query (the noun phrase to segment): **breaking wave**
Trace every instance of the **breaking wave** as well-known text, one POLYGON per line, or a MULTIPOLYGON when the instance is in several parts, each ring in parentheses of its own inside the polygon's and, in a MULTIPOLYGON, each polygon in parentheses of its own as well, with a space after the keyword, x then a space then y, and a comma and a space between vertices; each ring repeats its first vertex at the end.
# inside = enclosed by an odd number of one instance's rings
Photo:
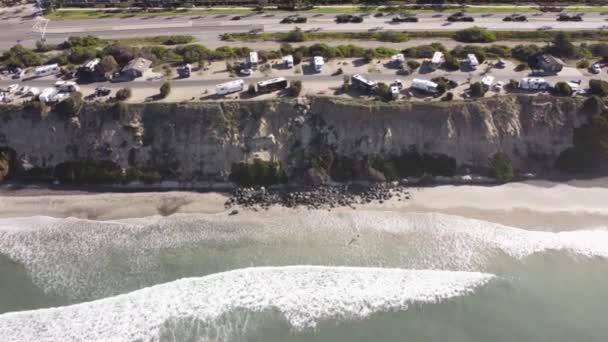
POLYGON ((505 254, 516 259, 548 250, 559 250, 580 255, 608 257, 608 231, 604 229, 553 233, 525 230, 482 221, 440 214, 421 214, 369 211, 338 212, 298 211, 286 214, 259 213, 230 216, 223 214, 209 214, 161 216, 115 221, 94 221, 70 218, 35 217, 12 219, 0 219, 0 253, 24 265, 34 284, 46 292, 62 295, 74 302, 102 298, 177 279, 208 274, 252 266, 275 266, 301 264, 468 271, 497 272, 489 266, 496 255, 505 254))
MULTIPOLYGON (((126 294, 85 303, 58 308, 0 314, 0 335, 4 340, 16 342, 23 341, 159 341, 169 322, 182 321, 196 321, 203 328, 197 329, 201 335, 207 330, 204 326, 216 324, 232 312, 244 312, 255 313, 273 310, 277 312, 296 330, 312 328, 320 321, 330 319, 361 319, 378 312, 406 310, 412 304, 433 303, 472 292, 475 288, 485 284, 494 277, 490 274, 467 272, 312 266, 289 266, 240 269, 198 278, 188 278, 139 290, 126 294)), ((235 336, 222 336, 227 339, 235 336)))

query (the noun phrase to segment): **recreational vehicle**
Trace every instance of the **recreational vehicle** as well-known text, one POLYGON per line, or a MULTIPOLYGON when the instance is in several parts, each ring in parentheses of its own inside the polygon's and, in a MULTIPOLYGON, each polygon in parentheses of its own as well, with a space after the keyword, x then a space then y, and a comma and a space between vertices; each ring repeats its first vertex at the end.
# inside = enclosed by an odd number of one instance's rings
POLYGON ((260 93, 267 93, 283 89, 288 87, 288 82, 285 78, 281 77, 276 78, 263 81, 257 82, 257 92, 260 93))
POLYGON ((435 93, 437 90, 437 83, 427 80, 417 79, 413 79, 411 87, 417 90, 430 93, 435 93))
POLYGON ((54 87, 49 87, 51 88, 46 88, 42 90, 42 91, 39 95, 39 100, 45 103, 47 103, 52 102, 54 97, 59 91, 58 89, 54 87))
POLYGON ((34 71, 34 77, 41 77, 56 74, 60 72, 60 67, 56 64, 52 64, 50 65, 40 66, 35 68, 34 71))
POLYGON ((282 60, 284 65, 284 67, 288 69, 293 67, 294 66, 294 62, 293 55, 286 55, 288 56, 283 56, 282 60))
POLYGON ((253 51, 249 53, 249 56, 247 62, 250 66, 252 69, 256 69, 257 65, 259 61, 258 57, 258 53, 255 51, 253 51))
POLYGON ((244 88, 244 81, 240 79, 239 79, 227 82, 216 85, 216 94, 219 95, 225 95, 230 93, 239 92, 243 90, 244 88))
POLYGON ((431 67, 435 68, 439 68, 445 61, 445 58, 443 53, 439 51, 436 51, 433 55, 432 59, 431 60, 431 67))
POLYGON ((376 82, 369 80, 366 79, 360 75, 357 74, 352 76, 352 80, 351 81, 353 85, 357 87, 361 90, 367 92, 371 92, 376 86, 376 82))
POLYGON ((481 83, 488 88, 490 88, 492 85, 496 77, 488 75, 483 78, 482 77, 481 83))
POLYGON ((467 63, 469 64, 470 68, 474 70, 479 66, 479 62, 475 54, 468 54, 467 57, 467 63))
POLYGON ((321 72, 324 64, 324 60, 322 56, 314 56, 313 59, 314 69, 315 67, 315 72, 321 72))
POLYGON ((405 58, 403 54, 401 53, 393 55, 392 54, 390 61, 390 65, 396 68, 398 68, 402 66, 405 60, 405 58))
POLYGON ((521 89, 528 90, 543 90, 547 89, 548 85, 548 84, 544 78, 524 78, 519 82, 519 86, 521 89))

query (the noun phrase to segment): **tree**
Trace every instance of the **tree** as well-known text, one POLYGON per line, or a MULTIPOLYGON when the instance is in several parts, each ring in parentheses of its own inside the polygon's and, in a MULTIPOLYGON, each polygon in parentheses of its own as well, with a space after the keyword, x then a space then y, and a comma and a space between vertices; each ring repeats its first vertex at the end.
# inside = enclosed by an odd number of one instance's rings
POLYGON ((3 64, 10 68, 14 68, 18 67, 22 68, 27 67, 41 65, 43 60, 41 55, 29 49, 25 48, 22 45, 18 44, 9 49, 9 51, 5 52, 0 59, 3 64))
POLYGON ((460 63, 452 54, 448 53, 447 52, 444 56, 445 61, 443 65, 444 68, 449 71, 455 71, 460 69, 460 63))
POLYGON ((511 161, 508 155, 502 152, 498 152, 493 156, 491 164, 492 168, 493 176, 494 177, 502 181, 508 181, 514 178, 514 173, 511 161))
POLYGON ((109 55, 107 55, 102 58, 100 62, 97 66, 99 73, 105 76, 110 75, 116 71, 117 71, 119 67, 118 64, 113 56, 109 55))
POLYGON ((372 49, 368 49, 364 51, 363 59, 365 62, 366 63, 370 63, 373 59, 375 56, 374 52, 372 49))
POLYGON ((302 82, 298 80, 294 81, 293 80, 290 84, 290 86, 288 89, 289 95, 293 97, 296 97, 300 95, 302 88, 302 82))
POLYGON ((606 96, 608 95, 608 82, 601 80, 597 79, 593 79, 589 81, 589 85, 590 91, 593 95, 596 95, 601 97, 606 96))
POLYGON ((83 104, 82 93, 78 92, 72 92, 69 97, 58 103, 55 107, 55 111, 59 114, 65 117, 70 117, 77 116, 83 104))
POLYGON ((554 87, 553 91, 555 95, 560 96, 571 96, 572 94, 572 89, 570 85, 568 83, 564 82, 557 82, 554 87))
POLYGON ((166 81, 161 85, 160 90, 160 98, 165 98, 170 94, 171 90, 171 83, 167 81, 166 81))
POLYGON ((307 38, 305 33, 298 27, 296 27, 296 28, 288 33, 284 40, 287 42, 302 42, 306 40, 307 38))
POLYGON ((386 102, 393 100, 392 94, 390 88, 386 83, 381 82, 380 81, 374 89, 374 94, 378 100, 380 100, 386 102))
POLYGON ((415 60, 408 60, 407 63, 407 65, 410 69, 415 70, 419 68, 421 63, 415 60))
POLYGON ((475 82, 471 84, 469 89, 472 97, 483 97, 485 94, 487 90, 484 85, 480 82, 475 82))
POLYGON ((130 88, 122 88, 116 92, 116 99, 119 101, 124 101, 128 99, 132 96, 132 92, 130 88))
POLYGON ((578 56, 579 52, 577 48, 574 45, 571 40, 571 36, 567 33, 560 31, 554 36, 550 50, 553 54, 559 57, 563 57, 572 58, 578 56))

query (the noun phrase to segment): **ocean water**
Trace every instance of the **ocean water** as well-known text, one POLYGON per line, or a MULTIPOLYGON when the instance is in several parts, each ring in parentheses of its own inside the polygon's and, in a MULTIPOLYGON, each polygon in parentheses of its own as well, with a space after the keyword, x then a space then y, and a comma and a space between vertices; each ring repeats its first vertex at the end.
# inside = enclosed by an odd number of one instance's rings
POLYGON ((32 217, 0 219, 0 335, 3 341, 463 341, 608 341, 608 230, 603 226, 568 232, 535 231, 436 213, 408 213, 360 210, 335 212, 317 211, 248 212, 233 216, 225 214, 181 214, 109 221, 98 221, 70 218, 32 217))

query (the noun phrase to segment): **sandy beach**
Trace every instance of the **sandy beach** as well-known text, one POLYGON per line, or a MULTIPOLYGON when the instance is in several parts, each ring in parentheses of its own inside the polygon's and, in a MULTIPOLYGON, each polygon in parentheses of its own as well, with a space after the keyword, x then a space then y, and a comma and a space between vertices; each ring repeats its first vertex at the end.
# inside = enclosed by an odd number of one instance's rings
MULTIPOLYGON (((606 178, 586 181, 575 181, 567 183, 556 183, 540 181, 507 184, 499 186, 440 186, 425 188, 412 188, 410 200, 400 200, 396 198, 382 204, 364 205, 365 210, 386 210, 404 212, 436 212, 483 220, 526 229, 556 231, 608 226, 608 183, 606 178)), ((97 220, 106 220, 161 215, 170 215, 174 213, 220 213, 226 211, 224 204, 228 196, 218 193, 170 192, 121 193, 90 193, 62 191, 36 190, 29 189, 9 192, 0 192, 0 217, 20 217, 38 215, 57 217, 73 217, 97 220)), ((272 207, 270 213, 279 215, 293 209, 272 207)), ((240 215, 256 215, 253 210, 241 210, 240 215)), ((347 208, 333 210, 353 210, 347 208)))

